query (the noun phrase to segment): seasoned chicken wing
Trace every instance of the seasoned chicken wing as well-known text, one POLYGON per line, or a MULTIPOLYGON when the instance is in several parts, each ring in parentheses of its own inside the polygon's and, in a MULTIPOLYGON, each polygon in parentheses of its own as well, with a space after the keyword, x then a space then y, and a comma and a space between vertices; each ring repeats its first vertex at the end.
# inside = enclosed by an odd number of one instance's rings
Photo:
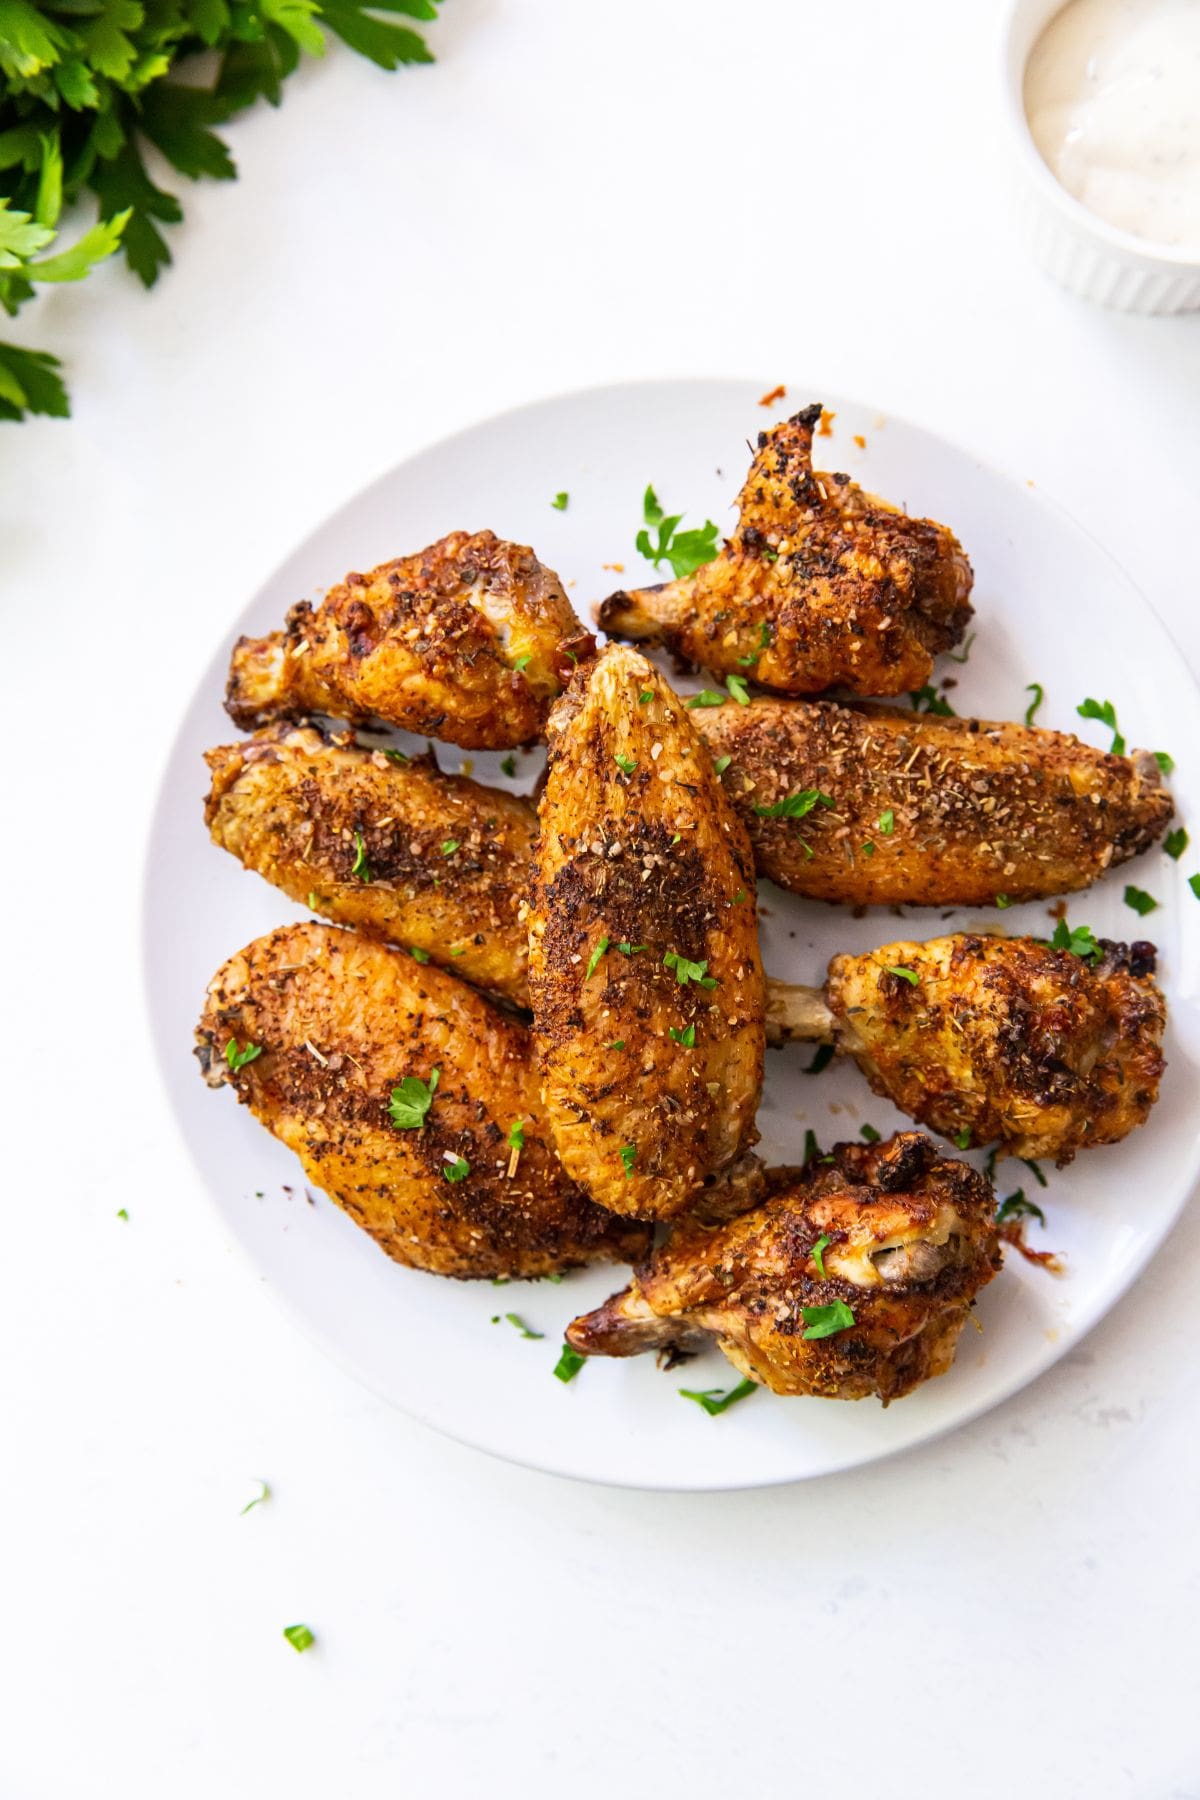
POLYGON ((352 573, 316 607, 305 600, 292 608, 283 630, 261 639, 241 638, 233 650, 226 701, 231 718, 242 728, 316 712, 361 723, 372 718, 474 749, 522 745, 540 736, 549 707, 577 659, 594 643, 576 617, 556 576, 527 547, 506 543, 490 533, 453 533, 418 554, 383 564, 366 574, 352 573))
POLYGON ((522 1005, 527 1002, 527 934, 517 915, 531 869, 536 816, 528 801, 439 770, 435 758, 358 746, 349 734, 331 739, 313 727, 280 723, 240 744, 213 749, 205 756, 213 775, 205 816, 214 841, 298 902, 335 920, 387 938, 479 985, 522 1005))
POLYGON ((724 778, 728 794, 749 827, 758 870, 782 887, 815 899, 856 904, 989 905, 1001 898, 1015 902, 1074 891, 1151 846, 1172 816, 1172 802, 1152 754, 1114 757, 1061 733, 1018 725, 932 716, 888 708, 763 700, 694 711, 697 725, 715 756, 732 758, 724 778))
POLYGON ((1155 1101, 1165 1065, 1161 1047, 1166 1018, 1165 1002, 1153 979, 1155 947, 1101 941, 1087 958, 1029 938, 1003 939, 962 934, 920 943, 898 941, 861 956, 837 956, 830 965, 826 991, 836 1046, 854 1058, 874 1088, 911 1116, 952 1138, 978 1145, 997 1143, 1005 1153, 1027 1158, 1051 1156, 1062 1166, 1080 1149, 1117 1142, 1145 1121, 1155 1101))
POLYGON ((546 1116, 566 1172, 612 1212, 648 1218, 669 1218, 692 1206, 708 1178, 732 1163, 751 1145, 763 1072, 764 986, 756 933, 754 879, 747 841, 684 707, 657 672, 637 652, 613 646, 577 674, 548 721, 549 768, 540 806, 540 835, 530 913, 530 986, 546 1116))
POLYGON ((656 587, 614 594, 597 610, 598 623, 613 636, 666 646, 689 661, 721 674, 749 674, 763 686, 788 694, 812 694, 838 684, 857 694, 891 696, 926 685, 935 655, 958 641, 970 616, 971 568, 957 540, 946 527, 907 514, 862 490, 845 474, 813 473, 811 442, 823 409, 816 404, 758 437, 758 450, 738 501, 739 525, 716 559, 689 576, 656 587))
POLYGON ((885 1404, 949 1369, 969 1307, 1001 1266, 991 1183, 968 1165, 939 1157, 931 1141, 917 1133, 903 1133, 879 1145, 839 1144, 829 1161, 780 1178, 778 1190, 764 1203, 716 1229, 690 1220, 676 1227, 664 1246, 636 1269, 629 1287, 567 1329, 568 1342, 587 1355, 624 1356, 662 1347, 703 1348, 713 1339, 741 1373, 777 1393, 851 1400, 877 1394, 885 1404))
POLYGON ((215 975, 197 1034, 197 1056, 211 1085, 228 1084, 275 1136, 297 1153, 308 1179, 325 1191, 398 1262, 437 1274, 462 1277, 536 1277, 589 1261, 628 1259, 648 1248, 646 1228, 614 1219, 589 1202, 563 1172, 550 1145, 524 1026, 499 1013, 470 987, 377 941, 309 922, 280 929, 240 950, 215 975))

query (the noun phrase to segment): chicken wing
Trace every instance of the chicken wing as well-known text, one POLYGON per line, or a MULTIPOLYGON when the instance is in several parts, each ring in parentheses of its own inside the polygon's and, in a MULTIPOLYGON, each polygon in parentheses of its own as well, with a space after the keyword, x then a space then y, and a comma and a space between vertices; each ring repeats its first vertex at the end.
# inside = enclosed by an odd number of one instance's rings
POLYGON ((860 695, 898 695, 926 685, 935 655, 958 641, 970 616, 971 568, 961 547, 947 527, 908 515, 862 490, 847 475, 813 473, 812 436, 823 410, 816 404, 758 437, 758 451, 738 500, 739 526, 717 557, 690 576, 646 589, 612 594, 597 611, 598 623, 613 636, 666 646, 689 661, 721 674, 749 674, 763 686, 788 694, 812 694, 839 684, 860 695))
POLYGON ((749 828, 758 870, 782 887, 814 899, 855 904, 988 905, 1057 895, 1087 886, 1107 870, 1146 850, 1161 834, 1174 811, 1157 763, 1147 751, 1120 758, 1087 746, 1070 735, 1017 725, 872 707, 764 700, 695 711, 696 722, 715 757, 732 759, 724 778, 728 794, 749 828))
POLYGON ((1101 941, 1087 958, 1029 938, 1003 939, 962 934, 920 943, 898 941, 861 956, 837 956, 830 964, 826 993, 837 1047, 854 1058, 874 1089, 909 1115, 962 1143, 999 1145, 1003 1153, 1026 1158, 1053 1157, 1063 1166, 1081 1149, 1117 1142, 1145 1121, 1155 1101, 1165 1064, 1161 1047, 1166 1018, 1165 1002, 1153 979, 1155 947, 1101 941))
POLYGON ((462 1277, 537 1277, 581 1263, 632 1258, 649 1247, 646 1228, 614 1219, 589 1202, 563 1173, 551 1147, 534 1075, 527 1031, 465 985, 376 941, 309 922, 279 929, 233 956, 214 977, 197 1034, 197 1056, 211 1085, 229 1084, 263 1124, 300 1157, 305 1173, 399 1262, 442 1275, 462 1277))
POLYGON ((273 719, 315 713, 361 722, 371 718, 476 749, 517 746, 539 737, 550 705, 577 659, 593 646, 552 571, 541 565, 530 549, 505 542, 488 533, 455 532, 419 554, 385 563, 366 574, 352 573, 316 607, 305 600, 292 608, 283 630, 261 639, 241 638, 233 652, 225 706, 236 723, 246 729, 273 719))
POLYGON ((756 1138, 754 1122, 763 1075, 764 987, 757 943, 754 882, 748 843, 685 709, 658 673, 639 654, 614 646, 578 672, 548 721, 549 771, 540 806, 540 836, 530 911, 530 986, 544 1107, 561 1161, 570 1176, 613 1213, 666 1219, 692 1206, 709 1176, 734 1162, 756 1138))
POLYGON ((880 1145, 839 1144, 828 1161, 791 1174, 765 1203, 716 1229, 686 1220, 634 1275, 629 1287, 567 1328, 568 1343, 587 1355, 625 1356, 660 1347, 704 1348, 712 1338, 741 1373, 780 1394, 856 1400, 875 1393, 885 1404, 949 1369, 969 1307, 1002 1265, 991 1183, 968 1165, 939 1157, 932 1143, 919 1133, 903 1133, 880 1145))
POLYGON ((239 744, 207 752, 213 782, 204 813, 214 842, 309 909, 408 947, 417 959, 445 966, 461 977, 519 1004, 527 1003, 527 934, 517 915, 531 869, 537 817, 528 801, 439 770, 435 758, 359 747, 348 733, 332 739, 312 727, 280 723, 239 744))

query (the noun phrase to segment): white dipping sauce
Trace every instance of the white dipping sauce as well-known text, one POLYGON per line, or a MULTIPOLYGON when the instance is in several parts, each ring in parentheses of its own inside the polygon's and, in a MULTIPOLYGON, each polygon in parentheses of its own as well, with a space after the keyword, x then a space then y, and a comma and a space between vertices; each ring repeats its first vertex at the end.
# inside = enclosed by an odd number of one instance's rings
POLYGON ((1071 0, 1040 36, 1027 63, 1024 85, 1025 110, 1036 146, 1059 182, 1090 211, 1115 226, 1156 244, 1200 252, 1200 0, 1071 0))

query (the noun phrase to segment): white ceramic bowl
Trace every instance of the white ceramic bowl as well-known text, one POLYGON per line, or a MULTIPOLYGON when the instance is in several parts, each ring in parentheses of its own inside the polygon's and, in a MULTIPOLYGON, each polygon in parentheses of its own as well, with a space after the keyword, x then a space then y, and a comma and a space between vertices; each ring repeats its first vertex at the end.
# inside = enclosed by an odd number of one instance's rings
POLYGON ((1004 75, 1006 108, 1023 171, 1017 194, 1017 221, 1038 263, 1065 287, 1089 300, 1127 312, 1169 314, 1200 308, 1200 259, 1191 251, 1152 244, 1120 229, 1091 213, 1060 184, 1036 148, 1026 117, 1023 94, 1024 76, 1030 53, 1049 21, 1062 9, 1065 0, 1011 0, 1004 29, 1004 75))

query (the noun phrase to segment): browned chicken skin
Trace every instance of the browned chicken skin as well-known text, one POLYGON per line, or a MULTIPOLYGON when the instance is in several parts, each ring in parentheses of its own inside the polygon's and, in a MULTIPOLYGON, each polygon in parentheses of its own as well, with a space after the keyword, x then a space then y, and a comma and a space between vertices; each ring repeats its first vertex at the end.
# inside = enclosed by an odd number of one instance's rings
POLYGON ((753 872, 746 839, 683 706, 656 670, 634 651, 613 646, 579 672, 549 718, 549 769, 540 807, 540 839, 530 911, 530 985, 545 1112, 564 1168, 594 1199, 615 1212, 650 1218, 671 1218, 694 1204, 708 1177, 730 1165, 752 1144, 763 1071, 764 987, 757 942, 753 872))
POLYGON ((1166 1016, 1165 1000, 1153 981, 1154 946, 1101 941, 1094 961, 1028 938, 1004 939, 960 934, 923 943, 895 942, 862 956, 838 956, 831 961, 826 989, 834 1040, 841 1051, 854 1057, 875 1090, 913 1118, 974 1145, 998 1144, 1005 1153, 1027 1158, 1052 1156, 1063 1165, 1080 1149, 1117 1142, 1145 1121, 1157 1097, 1164 1064, 1161 1048, 1166 1016))
POLYGON ((531 871, 537 817, 528 801, 439 770, 434 758, 358 747, 349 734, 333 740, 309 725, 268 727, 243 744, 216 748, 206 754, 213 778, 204 814, 214 841, 300 903, 337 921, 388 939, 480 986, 520 1004, 527 1003, 527 934, 517 914, 531 871))
POLYGON ((284 631, 262 639, 241 638, 233 651, 225 706, 241 728, 315 712, 362 723, 373 718, 416 733, 437 736, 468 748, 507 748, 538 738, 549 708, 575 661, 593 647, 554 574, 527 547, 506 543, 490 533, 455 532, 418 554, 383 564, 366 574, 352 573, 317 606, 302 601, 289 612, 284 631))
POLYGON ((538 1096, 527 1030, 456 979, 369 938, 311 922, 279 929, 231 957, 213 979, 196 1038, 201 1066, 212 1085, 229 1084, 263 1124, 298 1156, 310 1181, 325 1191, 398 1262, 442 1275, 462 1277, 537 1277, 590 1261, 622 1260, 646 1251, 647 1229, 613 1218, 590 1203, 562 1171, 551 1146, 538 1096), (392 1120, 389 1099, 407 1076, 434 1090, 423 1124, 403 1129, 392 1120), (235 1070, 226 1052, 232 1041, 235 1059, 257 1045, 262 1052, 235 1070), (518 1124, 524 1134, 521 1148, 510 1141, 518 1124))
POLYGON ((1002 1265, 990 1181, 961 1162, 940 1158, 932 1143, 918 1133, 903 1133, 880 1145, 839 1144, 829 1161, 780 1178, 778 1189, 766 1202, 715 1229, 689 1220, 674 1229, 666 1244, 636 1269, 629 1287, 568 1327, 567 1341, 585 1355, 624 1356, 662 1347, 701 1348, 713 1339, 741 1373, 780 1394, 849 1399, 878 1395, 885 1404, 949 1369, 969 1306, 1002 1265), (839 1304, 848 1308, 853 1320, 830 1336, 808 1337, 805 1333, 833 1321, 812 1312, 839 1304))
POLYGON ((721 674, 749 674, 764 687, 788 694, 812 694, 838 684, 859 695, 898 695, 926 685, 935 655, 958 641, 970 616, 971 567, 956 538, 946 527, 908 515, 862 490, 847 475, 813 473, 811 443, 822 409, 817 404, 758 436, 758 450, 739 498, 739 525, 716 559, 689 576, 655 587, 612 595, 597 611, 598 622, 610 635, 666 646, 689 661, 721 674))
POLYGON ((784 888, 814 899, 852 904, 989 905, 1000 895, 1012 903, 1078 890, 1149 847, 1161 834, 1174 810, 1157 764, 1148 752, 1116 758, 1065 734, 1014 724, 932 716, 888 708, 758 699, 748 705, 696 710, 693 717, 715 756, 732 758, 724 777, 727 792, 749 828, 758 870, 784 888), (800 819, 766 815, 805 792, 824 796, 800 819))

